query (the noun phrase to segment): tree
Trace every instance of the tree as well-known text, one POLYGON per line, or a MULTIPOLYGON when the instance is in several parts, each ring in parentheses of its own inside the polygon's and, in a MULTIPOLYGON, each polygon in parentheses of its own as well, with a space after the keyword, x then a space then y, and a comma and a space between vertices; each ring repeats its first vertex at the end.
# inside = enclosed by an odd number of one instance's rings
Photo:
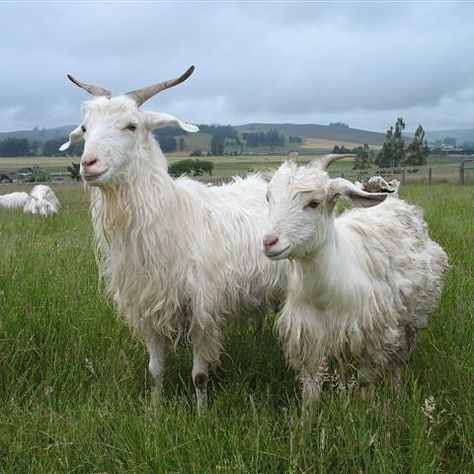
POLYGON ((218 156, 223 155, 225 146, 225 138, 222 136, 218 134, 214 134, 212 137, 210 144, 211 150, 212 155, 218 156))
POLYGON ((363 147, 359 147, 357 150, 357 155, 354 161, 353 169, 369 169, 373 162, 373 154, 369 148, 368 144, 364 143, 363 147))
POLYGON ((80 181, 81 180, 80 171, 80 164, 78 163, 72 163, 72 166, 68 166, 68 168, 67 168, 70 174, 72 180, 80 181))
POLYGON ((403 162, 405 153, 405 144, 402 136, 402 132, 405 128, 405 124, 402 118, 398 118, 395 127, 391 127, 387 130, 385 140, 376 160, 377 164, 382 167, 393 167, 398 166, 403 162))
POLYGON ((159 142, 161 149, 164 153, 170 153, 176 151, 177 147, 177 143, 176 139, 172 136, 164 136, 160 137, 159 142))
POLYGON ((84 145, 83 141, 78 142, 74 143, 65 151, 58 151, 61 145, 68 141, 67 136, 62 138, 52 139, 48 140, 42 144, 42 154, 46 156, 78 156, 82 155, 83 151, 84 145))
POLYGON ((416 130, 414 139, 408 146, 406 150, 406 156, 403 165, 408 166, 415 166, 422 165, 426 164, 426 160, 429 153, 429 149, 426 140, 424 139, 425 135, 425 131, 420 124, 416 130))
POLYGON ((24 138, 20 139, 12 138, 8 138, 0 142, 0 156, 24 156, 30 154, 30 145, 28 139, 24 138))
MULTIPOLYGON (((248 148, 258 148, 262 146, 268 147, 272 150, 277 147, 283 147, 285 144, 285 136, 274 129, 272 129, 266 132, 247 132, 243 133, 241 137, 246 143, 248 148)), ((291 139, 298 138, 296 137, 291 137, 291 139)))
POLYGON ((193 159, 186 159, 184 160, 176 161, 169 166, 168 170, 170 175, 175 176, 180 176, 183 174, 188 174, 194 176, 198 176, 206 173, 212 174, 213 166, 214 166, 213 162, 209 161, 193 159))

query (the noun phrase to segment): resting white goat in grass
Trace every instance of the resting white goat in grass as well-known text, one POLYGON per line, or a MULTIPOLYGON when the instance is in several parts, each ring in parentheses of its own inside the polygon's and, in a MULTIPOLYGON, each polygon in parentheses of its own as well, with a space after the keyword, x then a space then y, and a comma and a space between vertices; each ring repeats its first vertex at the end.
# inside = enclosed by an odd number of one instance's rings
POLYGON ((29 212, 33 214, 38 214, 44 217, 48 217, 57 213, 60 208, 60 204, 53 190, 48 185, 35 185, 30 193, 31 199, 27 202, 24 208, 24 212, 29 212))
POLYGON ((25 192, 14 192, 4 195, 0 195, 0 208, 24 208, 29 202, 32 198, 25 192))
POLYGON ((193 71, 193 67, 179 78, 114 98, 104 89, 71 80, 97 97, 84 105, 85 116, 81 125, 70 134, 69 142, 60 148, 65 149, 74 141, 84 138, 85 142, 80 169, 83 180, 91 186, 92 216, 99 256, 99 265, 107 286, 107 291, 130 327, 145 343, 150 354, 149 370, 155 383, 152 395, 156 402, 160 396, 168 344, 184 333, 188 335, 193 346, 193 362, 192 375, 197 397, 198 412, 202 412, 207 406, 208 365, 218 361, 221 353, 221 329, 226 320, 257 311, 263 314, 276 295, 284 291, 286 276, 282 266, 277 266, 263 256, 260 246, 268 211, 265 199, 266 183, 258 176, 235 180, 232 184, 216 187, 208 187, 184 178, 172 180, 167 171, 167 162, 152 134, 154 128, 176 125, 189 132, 197 132, 198 128, 167 114, 139 110, 141 104, 160 91, 184 81, 193 71))
POLYGON ((330 179, 326 171, 329 164, 338 159, 339 155, 329 155, 308 166, 298 168, 295 163, 285 162, 270 180, 268 195, 270 214, 268 232, 263 241, 265 253, 271 260, 292 259, 292 266, 289 276, 287 299, 277 322, 277 329, 290 363, 301 376, 303 406, 309 408, 319 400, 322 386, 321 373, 326 357, 335 357, 342 365, 350 359, 359 362, 362 381, 371 382, 375 380, 379 367, 388 363, 394 364, 394 387, 400 386, 401 369, 408 360, 418 330, 426 326, 428 316, 436 307, 442 288, 442 274, 448 267, 447 256, 441 247, 430 239, 421 209, 396 198, 388 199, 385 193, 369 194, 343 178, 330 179), (354 206, 376 206, 366 209, 352 209, 336 217, 334 209, 339 197, 347 197, 354 206))
POLYGON ((57 213, 60 208, 60 204, 55 194, 49 186, 45 185, 35 185, 29 195, 27 192, 16 192, 0 196, 0 208, 22 208, 24 213, 39 214, 44 218, 57 213))

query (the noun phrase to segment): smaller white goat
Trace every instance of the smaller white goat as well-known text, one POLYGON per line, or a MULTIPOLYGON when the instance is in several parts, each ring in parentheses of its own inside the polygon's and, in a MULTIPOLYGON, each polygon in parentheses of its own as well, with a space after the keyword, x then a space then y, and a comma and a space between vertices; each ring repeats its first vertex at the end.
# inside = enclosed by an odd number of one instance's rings
POLYGON ((24 208, 24 212, 28 212, 34 214, 38 214, 44 217, 48 217, 57 213, 60 208, 60 203, 53 190, 48 185, 35 185, 30 194, 31 199, 26 204, 24 208))
POLYGON ((29 195, 27 192, 15 192, 0 196, 0 208, 22 208, 24 213, 38 214, 44 217, 56 214, 60 208, 60 203, 52 189, 46 185, 35 185, 29 195))
POLYGON ((428 316, 436 307, 442 288, 442 274, 448 267, 447 256, 441 247, 430 239, 427 227, 420 209, 396 198, 386 199, 388 195, 383 193, 368 193, 343 178, 330 179, 325 169, 341 155, 329 155, 312 164, 298 168, 294 162, 287 162, 280 167, 268 185, 269 227, 263 242, 265 254, 272 260, 290 259, 292 263, 285 305, 277 321, 277 330, 290 364, 299 372, 302 386, 303 407, 308 409, 319 400, 322 388, 321 374, 327 357, 333 357, 343 366, 348 359, 359 362, 362 381, 373 382, 378 374, 378 368, 389 363, 393 364, 395 389, 400 387, 402 366, 408 361, 418 330, 426 326, 428 316), (348 198, 354 206, 375 206, 368 209, 352 209, 337 217, 333 211, 340 196, 348 198))

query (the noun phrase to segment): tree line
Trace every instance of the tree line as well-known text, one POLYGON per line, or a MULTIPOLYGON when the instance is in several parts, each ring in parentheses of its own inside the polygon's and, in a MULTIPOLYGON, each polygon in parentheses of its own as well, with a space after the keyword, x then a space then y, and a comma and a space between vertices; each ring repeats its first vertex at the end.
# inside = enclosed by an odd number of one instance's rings
POLYGON ((374 164, 382 168, 401 167, 414 167, 424 165, 430 152, 422 125, 417 126, 413 140, 407 144, 403 136, 403 132, 405 125, 403 118, 398 118, 394 126, 391 126, 386 132, 385 138, 382 147, 378 153, 371 150, 367 144, 352 149, 336 145, 332 152, 343 154, 349 153, 356 154, 354 162, 354 169, 365 169, 369 168, 374 164))

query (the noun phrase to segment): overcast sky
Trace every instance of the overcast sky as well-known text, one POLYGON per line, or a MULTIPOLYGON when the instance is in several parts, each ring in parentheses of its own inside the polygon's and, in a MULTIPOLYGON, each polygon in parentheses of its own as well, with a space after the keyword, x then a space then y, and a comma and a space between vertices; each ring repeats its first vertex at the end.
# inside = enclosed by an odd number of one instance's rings
POLYGON ((268 2, 136 2, 0 3, 0 131, 60 126, 78 122, 80 104, 88 95, 66 79, 67 72, 84 81, 100 85, 117 94, 179 75, 192 63, 197 70, 185 83, 162 93, 147 103, 146 108, 171 113, 184 120, 196 123, 238 124, 252 122, 328 123, 340 120, 355 128, 384 131, 401 115, 411 131, 420 123, 427 129, 474 128, 474 3, 466 2, 268 2))

